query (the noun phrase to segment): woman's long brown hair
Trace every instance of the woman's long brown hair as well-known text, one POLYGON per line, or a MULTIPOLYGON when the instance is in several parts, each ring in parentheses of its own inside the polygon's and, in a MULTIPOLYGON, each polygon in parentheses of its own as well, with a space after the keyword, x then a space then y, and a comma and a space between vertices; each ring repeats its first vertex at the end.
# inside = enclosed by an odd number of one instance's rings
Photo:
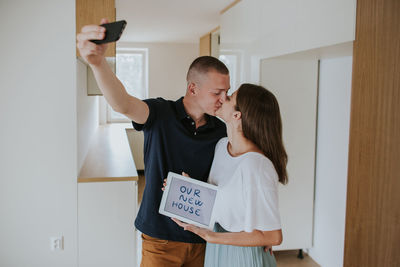
POLYGON ((286 167, 288 159, 283 143, 282 136, 282 124, 279 106, 277 100, 273 94, 262 86, 251 84, 242 84, 238 90, 236 102, 236 110, 242 112, 242 128, 244 136, 258 146, 263 151, 264 155, 272 161, 279 178, 279 182, 285 185, 288 181, 286 167))

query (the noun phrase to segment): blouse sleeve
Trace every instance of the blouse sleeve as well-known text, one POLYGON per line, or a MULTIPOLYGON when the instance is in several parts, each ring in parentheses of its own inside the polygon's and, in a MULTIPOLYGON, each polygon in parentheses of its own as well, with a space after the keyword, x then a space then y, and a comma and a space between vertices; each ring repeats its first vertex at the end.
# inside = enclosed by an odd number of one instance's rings
POLYGON ((242 177, 244 202, 245 214, 244 231, 250 232, 256 229, 262 231, 269 231, 281 229, 278 200, 278 177, 273 165, 267 158, 257 157, 259 158, 250 158, 242 167, 242 177))

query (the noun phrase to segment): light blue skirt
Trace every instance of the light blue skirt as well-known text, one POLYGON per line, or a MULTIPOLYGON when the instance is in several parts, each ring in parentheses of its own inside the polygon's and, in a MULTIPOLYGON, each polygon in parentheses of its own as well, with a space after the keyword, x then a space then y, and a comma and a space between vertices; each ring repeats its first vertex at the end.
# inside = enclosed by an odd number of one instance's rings
MULTIPOLYGON (((264 247, 247 247, 227 245, 207 243, 204 267, 276 267, 275 257, 268 252, 264 252, 264 247)), ((217 222, 214 227, 214 232, 228 232, 221 227, 217 222)))

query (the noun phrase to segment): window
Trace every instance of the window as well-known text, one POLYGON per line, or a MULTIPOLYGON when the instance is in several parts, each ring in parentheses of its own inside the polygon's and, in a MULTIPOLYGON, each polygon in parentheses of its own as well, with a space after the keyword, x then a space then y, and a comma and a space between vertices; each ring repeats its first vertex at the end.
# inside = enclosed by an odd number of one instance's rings
MULTIPOLYGON (((123 50, 117 50, 116 59, 116 75, 122 83, 129 94, 136 97, 140 99, 144 99, 148 97, 148 89, 147 61, 148 53, 147 49, 128 49, 130 50, 125 49, 123 50)), ((107 111, 108 122, 126 122, 131 121, 123 115, 116 112, 108 105, 107 111)))

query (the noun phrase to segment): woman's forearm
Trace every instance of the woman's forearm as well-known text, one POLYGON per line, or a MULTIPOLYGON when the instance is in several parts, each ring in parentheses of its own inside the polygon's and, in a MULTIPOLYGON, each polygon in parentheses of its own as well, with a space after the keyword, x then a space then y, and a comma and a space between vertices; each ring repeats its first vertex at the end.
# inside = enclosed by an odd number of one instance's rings
POLYGON ((223 233, 217 232, 209 232, 206 237, 206 241, 212 243, 229 245, 242 246, 275 246, 281 244, 282 240, 282 234, 281 230, 267 231, 263 231, 255 230, 251 232, 227 232, 223 233))
POLYGON ((267 231, 254 230, 251 232, 214 232, 208 229, 199 227, 191 224, 185 223, 175 218, 171 219, 186 230, 198 235, 208 242, 212 243, 229 245, 242 246, 274 246, 282 244, 282 233, 281 229, 277 230, 267 231))

